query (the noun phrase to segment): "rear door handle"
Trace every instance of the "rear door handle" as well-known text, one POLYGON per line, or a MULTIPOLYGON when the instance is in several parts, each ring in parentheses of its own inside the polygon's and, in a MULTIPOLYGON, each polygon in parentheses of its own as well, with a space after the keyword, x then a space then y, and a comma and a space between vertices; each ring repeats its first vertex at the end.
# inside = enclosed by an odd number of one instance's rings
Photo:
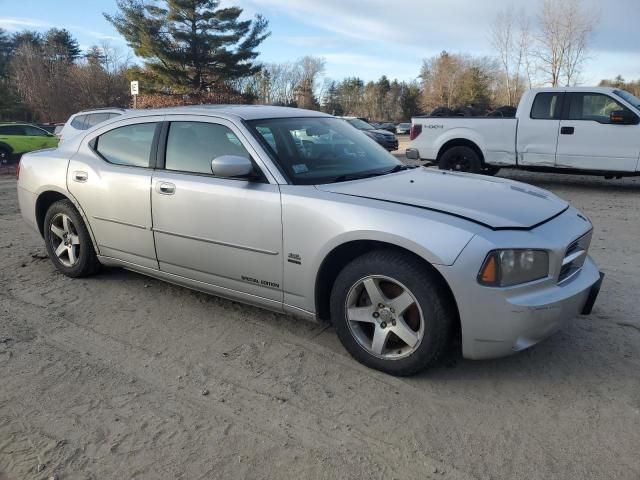
POLYGON ((173 183, 165 182, 161 182, 157 184, 157 188, 156 189, 158 193, 165 195, 173 195, 175 192, 176 187, 173 183))
POLYGON ((575 130, 574 127, 561 127, 561 129, 560 133, 563 135, 573 135, 575 130))
POLYGON ((74 171, 73 174, 73 180, 77 182, 83 183, 87 181, 88 179, 88 173, 83 171, 74 171))

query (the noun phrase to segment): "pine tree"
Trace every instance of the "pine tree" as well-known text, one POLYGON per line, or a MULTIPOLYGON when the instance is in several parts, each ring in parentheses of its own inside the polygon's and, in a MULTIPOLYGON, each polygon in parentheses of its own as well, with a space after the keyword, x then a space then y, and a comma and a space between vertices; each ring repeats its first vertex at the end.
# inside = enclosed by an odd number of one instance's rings
POLYGON ((138 0, 117 0, 120 13, 116 15, 105 14, 105 18, 121 33, 137 56, 146 59, 147 70, 162 83, 176 91, 200 92, 216 85, 254 74, 261 69, 254 61, 259 54, 255 49, 269 36, 267 20, 258 14, 253 20, 240 20, 243 10, 237 7, 219 8, 220 0, 166 0, 151 3, 138 0))
POLYGON ((44 44, 45 50, 51 55, 55 55, 56 59, 64 60, 71 63, 78 59, 81 55, 81 50, 77 40, 65 29, 60 29, 52 28, 46 32, 44 39, 44 44))

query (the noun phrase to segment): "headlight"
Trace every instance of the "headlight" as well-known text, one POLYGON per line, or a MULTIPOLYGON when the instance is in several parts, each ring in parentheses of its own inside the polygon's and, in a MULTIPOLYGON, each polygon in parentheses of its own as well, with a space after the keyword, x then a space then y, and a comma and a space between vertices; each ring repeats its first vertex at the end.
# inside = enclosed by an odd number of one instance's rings
POLYGON ((496 250, 489 253, 478 275, 478 280, 480 284, 488 286, 499 287, 504 287, 516 285, 533 281, 544 278, 548 276, 549 268, 549 259, 547 251, 526 249, 520 250, 508 249, 510 250, 496 250))

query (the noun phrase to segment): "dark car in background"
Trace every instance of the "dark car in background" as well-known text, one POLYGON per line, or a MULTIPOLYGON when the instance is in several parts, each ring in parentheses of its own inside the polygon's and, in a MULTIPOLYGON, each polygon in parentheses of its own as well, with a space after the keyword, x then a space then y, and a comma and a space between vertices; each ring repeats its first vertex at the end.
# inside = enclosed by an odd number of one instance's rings
POLYGON ((385 123, 381 123, 378 128, 382 130, 385 130, 391 133, 395 133, 396 131, 396 127, 394 123, 386 122, 385 123))
POLYGON ((356 117, 339 117, 346 121, 373 139, 388 151, 394 151, 398 149, 398 140, 395 134, 383 129, 378 129, 361 119, 356 117))

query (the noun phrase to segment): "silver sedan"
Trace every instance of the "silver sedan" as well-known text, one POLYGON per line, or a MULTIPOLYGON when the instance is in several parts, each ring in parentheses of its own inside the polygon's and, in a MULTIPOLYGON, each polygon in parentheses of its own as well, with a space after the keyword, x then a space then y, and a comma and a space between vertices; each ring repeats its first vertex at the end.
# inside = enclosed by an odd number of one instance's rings
POLYGON ((18 192, 22 217, 42 235, 54 266, 65 275, 78 278, 97 272, 102 265, 122 267, 180 285, 308 319, 332 323, 345 348, 363 364, 396 375, 409 375, 434 363, 454 337, 461 340, 463 356, 475 359, 503 356, 525 349, 559 329, 567 319, 591 311, 601 283, 601 275, 588 253, 593 227, 586 217, 550 192, 508 180, 404 166, 367 136, 343 121, 317 112, 277 107, 223 106, 132 111, 94 127, 55 149, 23 155, 19 171, 18 192))

